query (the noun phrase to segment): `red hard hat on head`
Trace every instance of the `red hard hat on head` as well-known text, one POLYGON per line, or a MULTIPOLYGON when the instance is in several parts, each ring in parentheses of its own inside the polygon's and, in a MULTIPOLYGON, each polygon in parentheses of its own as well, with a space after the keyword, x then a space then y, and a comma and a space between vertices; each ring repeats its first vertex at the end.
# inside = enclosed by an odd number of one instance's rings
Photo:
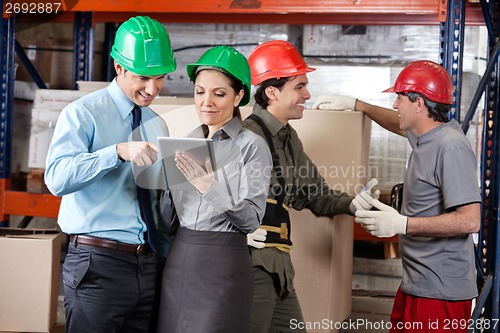
POLYGON ((412 92, 417 92, 424 96, 432 102, 453 105, 453 86, 451 78, 445 68, 434 62, 425 60, 421 61, 416 61, 411 63, 401 71, 396 80, 394 86, 384 91, 385 92, 405 93, 412 92))
POLYGON ((279 40, 274 40, 272 41, 264 42, 253 50, 248 59, 251 71, 252 79, 252 84, 259 84, 269 79, 275 78, 277 79, 304 74, 315 70, 315 68, 308 67, 304 60, 296 48, 290 42, 279 40))

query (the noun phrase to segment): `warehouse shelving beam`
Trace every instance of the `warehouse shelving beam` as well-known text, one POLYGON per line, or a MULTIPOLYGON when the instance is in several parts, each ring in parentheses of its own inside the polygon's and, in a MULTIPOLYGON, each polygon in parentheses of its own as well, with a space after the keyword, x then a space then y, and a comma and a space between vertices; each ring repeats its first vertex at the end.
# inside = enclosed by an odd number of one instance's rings
MULTIPOLYGON (((499 82, 500 72, 499 68, 500 48, 499 32, 500 16, 498 1, 491 1, 481 0, 481 4, 489 38, 489 47, 488 62, 486 68, 462 125, 466 133, 480 98, 484 93, 485 107, 483 119, 483 130, 481 160, 481 226, 478 239, 477 255, 482 269, 481 275, 485 277, 480 295, 477 300, 477 304, 472 317, 472 323, 484 322, 490 324, 485 331, 497 333, 499 329, 498 324, 499 315, 500 287, 500 235, 498 231, 500 200, 500 184, 498 176, 500 169, 499 159, 500 149, 499 137, 500 133, 500 101, 499 82)), ((478 327, 471 327, 469 333, 483 331, 478 327)))
POLYGON ((491 77, 497 65, 498 60, 500 56, 500 39, 499 39, 493 49, 493 50, 489 56, 490 61, 489 61, 485 70, 478 85, 477 89, 471 101, 471 103, 462 123, 462 128, 465 133, 469 130, 470 124, 475 113, 480 100, 485 91, 488 87, 490 83, 491 77))
POLYGON ((45 83, 40 76, 36 69, 33 65, 24 51, 22 47, 16 39, 15 41, 15 52, 22 63, 25 67, 35 83, 36 83, 39 89, 47 89, 47 87, 45 83))
POLYGON ((15 62, 14 57, 15 23, 13 18, 2 19, 0 48, 2 52, 2 61, 0 67, 0 76, 2 88, 1 92, 0 111, 0 127, 1 131, 0 140, 0 178, 9 178, 11 175, 11 168, 12 142, 10 139, 12 135, 13 104, 14 96, 14 75, 15 62))
MULTIPOLYGON (((2 57, 2 61, 0 67, 1 90, 0 113, 0 179, 9 179, 11 174, 12 141, 13 115, 14 75, 15 62, 14 57, 15 23, 13 18, 2 18, 0 35, 1 33, 0 48, 2 57)), ((0 225, 3 226, 8 223, 8 217, 0 210, 0 225)), ((7 182, 1 182, 0 192, 5 189, 7 182)), ((0 205, 2 200, 0 197, 0 205)))
POLYGON ((94 31, 91 12, 75 12, 74 31, 74 42, 73 89, 77 91, 77 81, 93 81, 94 57, 94 31))
POLYGON ((106 81, 111 82, 116 75, 114 67, 114 63, 112 59, 109 55, 113 46, 117 28, 118 28, 118 23, 105 23, 105 35, 103 49, 103 57, 102 76, 106 81))
POLYGON ((441 56, 442 64, 451 76, 453 84, 455 88, 454 95, 454 102, 449 117, 460 120, 461 91, 462 73, 462 66, 464 38, 465 24, 465 16, 466 0, 448 0, 447 7, 447 18, 444 22, 440 24, 441 32, 441 56))

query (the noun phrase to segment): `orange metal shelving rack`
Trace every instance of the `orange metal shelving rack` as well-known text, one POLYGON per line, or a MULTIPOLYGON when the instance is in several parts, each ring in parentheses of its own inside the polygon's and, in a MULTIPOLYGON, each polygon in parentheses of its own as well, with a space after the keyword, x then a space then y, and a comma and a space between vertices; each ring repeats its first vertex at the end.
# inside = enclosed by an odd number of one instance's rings
POLYGON ((56 197, 50 194, 37 194, 18 191, 10 191, 9 181, 6 179, 0 179, 0 220, 9 220, 8 215, 35 216, 53 218, 57 218, 61 197, 56 197))

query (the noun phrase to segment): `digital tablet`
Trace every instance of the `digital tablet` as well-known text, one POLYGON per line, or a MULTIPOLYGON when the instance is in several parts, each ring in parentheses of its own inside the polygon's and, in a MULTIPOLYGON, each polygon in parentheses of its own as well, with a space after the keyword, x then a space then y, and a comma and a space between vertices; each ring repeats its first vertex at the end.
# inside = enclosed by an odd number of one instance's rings
POLYGON ((213 148, 213 142, 211 139, 197 138, 160 137, 158 136, 158 141, 165 179, 168 187, 172 190, 195 190, 194 186, 191 185, 177 167, 174 159, 176 153, 181 152, 185 153, 195 160, 196 162, 204 167, 206 161, 210 160, 215 171, 216 169, 215 156, 213 148))

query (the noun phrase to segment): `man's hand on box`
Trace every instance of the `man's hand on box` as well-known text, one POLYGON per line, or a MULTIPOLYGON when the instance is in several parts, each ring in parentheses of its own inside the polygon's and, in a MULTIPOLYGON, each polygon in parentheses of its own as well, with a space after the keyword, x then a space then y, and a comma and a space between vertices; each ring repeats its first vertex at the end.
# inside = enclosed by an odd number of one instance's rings
POLYGON ((320 95, 312 107, 312 109, 329 110, 343 111, 346 110, 355 110, 356 98, 351 97, 342 95, 320 95))

